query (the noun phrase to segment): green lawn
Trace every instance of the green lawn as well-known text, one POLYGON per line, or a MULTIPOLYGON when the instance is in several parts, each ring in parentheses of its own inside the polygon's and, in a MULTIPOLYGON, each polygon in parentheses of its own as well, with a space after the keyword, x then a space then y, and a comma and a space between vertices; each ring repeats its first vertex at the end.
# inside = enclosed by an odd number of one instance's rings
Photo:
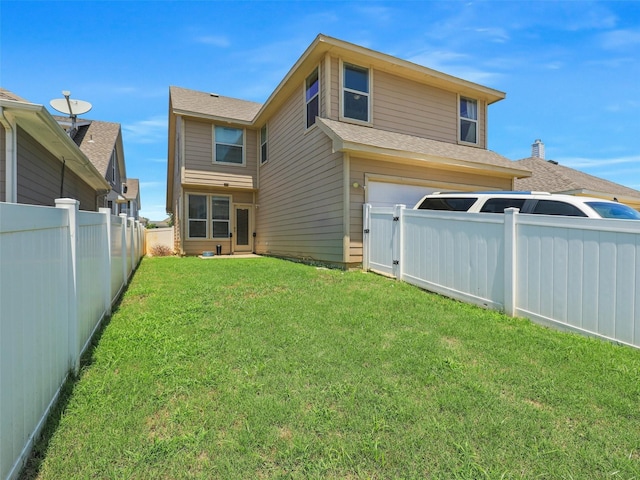
POLYGON ((273 259, 202 260, 195 258, 146 258, 75 382, 66 389, 62 408, 48 427, 49 439, 40 443, 26 473, 27 478, 58 479, 85 478, 129 479, 188 478, 248 479, 274 478, 407 479, 589 478, 640 479, 640 351, 547 329, 522 320, 456 302, 374 274, 329 270, 273 259))

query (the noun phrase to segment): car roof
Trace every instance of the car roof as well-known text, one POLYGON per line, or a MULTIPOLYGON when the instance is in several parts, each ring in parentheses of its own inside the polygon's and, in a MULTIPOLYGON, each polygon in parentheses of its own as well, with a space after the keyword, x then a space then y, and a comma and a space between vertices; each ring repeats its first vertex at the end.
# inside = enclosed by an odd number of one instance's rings
POLYGON ((539 198, 546 198, 563 200, 578 203, 594 202, 617 203, 616 201, 601 198, 563 194, 555 194, 547 192, 537 191, 475 191, 471 192, 467 191, 459 192, 436 192, 424 196, 422 200, 427 198, 450 197, 462 197, 467 198, 501 196, 508 196, 538 199, 539 198))

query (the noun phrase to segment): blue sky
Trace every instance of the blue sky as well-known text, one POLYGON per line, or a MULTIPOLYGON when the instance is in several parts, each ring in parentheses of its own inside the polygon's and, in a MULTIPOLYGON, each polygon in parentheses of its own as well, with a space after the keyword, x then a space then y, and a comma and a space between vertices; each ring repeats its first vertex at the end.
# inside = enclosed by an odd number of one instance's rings
POLYGON ((61 90, 70 90, 73 98, 90 101, 94 109, 83 117, 122 124, 128 177, 141 179, 142 215, 156 221, 165 218, 168 94, 170 84, 263 103, 319 32, 392 55, 506 92, 507 98, 489 107, 489 148, 513 160, 530 156, 532 142, 539 137, 546 145, 546 158, 640 190, 640 2, 522 1, 271 1, 228 2, 220 1, 1 1, 0 6, 0 85, 32 102, 48 106, 51 99, 61 97, 61 90))

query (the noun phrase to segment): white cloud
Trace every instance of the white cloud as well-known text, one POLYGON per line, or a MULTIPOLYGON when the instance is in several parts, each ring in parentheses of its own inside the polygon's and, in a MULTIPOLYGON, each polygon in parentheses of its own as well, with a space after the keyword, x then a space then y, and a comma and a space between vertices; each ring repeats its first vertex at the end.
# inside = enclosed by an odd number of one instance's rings
POLYGON ((197 43, 218 47, 225 48, 231 46, 231 42, 228 38, 224 36, 208 35, 199 35, 201 36, 196 36, 192 39, 197 43))
POLYGON ((640 30, 626 30, 615 30, 602 34, 600 37, 602 47, 606 49, 614 50, 640 47, 640 30))
POLYGON ((479 69, 469 64, 469 56, 465 54, 461 54, 451 51, 436 51, 426 52, 413 56, 407 60, 411 62, 464 79, 470 81, 478 83, 484 83, 494 81, 502 75, 497 72, 479 69))
POLYGON ((164 141, 167 134, 168 122, 166 117, 162 116, 154 116, 145 120, 141 120, 136 122, 123 125, 123 134, 126 138, 125 143, 129 142, 136 143, 154 143, 164 141))
POLYGON ((606 158, 572 157, 565 157, 560 160, 561 164, 568 166, 572 168, 580 169, 584 168, 591 169, 607 168, 608 169, 614 166, 618 167, 622 166, 633 165, 637 167, 640 162, 640 155, 627 156, 606 158))
POLYGON ((140 187, 144 189, 151 189, 166 188, 166 182, 156 181, 140 181, 140 187))
POLYGON ((510 36, 508 32, 504 28, 496 27, 486 27, 482 28, 476 28, 474 31, 488 37, 490 41, 497 43, 505 43, 510 40, 510 36))
POLYGON ((366 17, 370 21, 374 21, 380 23, 385 23, 390 22, 393 18, 393 9, 375 4, 368 4, 366 5, 357 5, 355 9, 356 12, 366 17))

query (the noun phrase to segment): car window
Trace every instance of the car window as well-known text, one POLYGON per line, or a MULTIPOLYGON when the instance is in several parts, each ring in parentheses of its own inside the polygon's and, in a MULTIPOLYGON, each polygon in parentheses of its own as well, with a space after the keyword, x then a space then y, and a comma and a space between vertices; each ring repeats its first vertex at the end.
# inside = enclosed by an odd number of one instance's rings
POLYGON ((533 209, 531 213, 535 214, 550 215, 573 216, 585 217, 588 216, 577 207, 568 203, 552 200, 539 200, 533 209))
POLYGON ((618 203, 602 202, 585 202, 592 208, 603 218, 624 219, 629 219, 640 220, 640 212, 626 205, 618 203))
POLYGON ((427 198, 420 204, 419 209, 435 210, 458 211, 466 211, 476 202, 477 198, 427 198))
POLYGON ((504 210, 508 208, 517 208, 521 209, 526 199, 510 198, 499 198, 491 198, 487 200, 479 212, 488 213, 504 213, 504 210))

